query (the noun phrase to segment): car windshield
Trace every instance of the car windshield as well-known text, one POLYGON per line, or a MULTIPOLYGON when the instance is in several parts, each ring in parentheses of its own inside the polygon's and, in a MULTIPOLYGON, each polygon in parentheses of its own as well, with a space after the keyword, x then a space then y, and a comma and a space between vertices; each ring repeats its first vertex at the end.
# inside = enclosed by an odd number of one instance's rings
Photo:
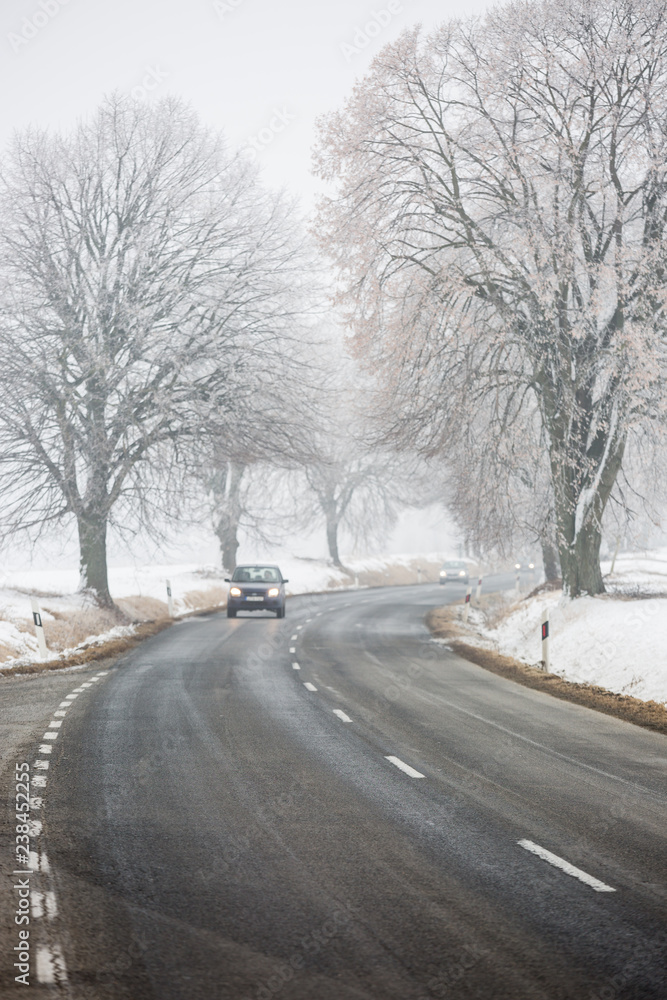
POLYGON ((450 562, 445 562, 443 568, 447 570, 452 569, 456 569, 458 570, 466 568, 466 564, 461 561, 448 561, 450 562))
POLYGON ((281 582, 281 576, 277 567, 257 566, 239 566, 235 570, 231 579, 235 582, 266 583, 277 583, 281 582))

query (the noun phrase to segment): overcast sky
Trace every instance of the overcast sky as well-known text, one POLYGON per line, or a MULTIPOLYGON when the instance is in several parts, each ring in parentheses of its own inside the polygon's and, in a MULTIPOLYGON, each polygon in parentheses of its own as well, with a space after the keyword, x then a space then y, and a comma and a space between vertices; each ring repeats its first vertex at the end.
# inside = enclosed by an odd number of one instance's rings
POLYGON ((13 130, 31 124, 66 128, 96 107, 104 94, 118 88, 150 101, 171 92, 190 101, 207 125, 223 128, 235 145, 254 144, 268 183, 301 193, 309 204, 318 182, 310 175, 310 154, 315 116, 339 106, 378 50, 407 26, 420 21, 427 28, 451 17, 464 16, 490 6, 483 0, 318 0, 73 0, 5 0, 1 5, 2 91, 5 95, 0 140, 4 147, 13 130))

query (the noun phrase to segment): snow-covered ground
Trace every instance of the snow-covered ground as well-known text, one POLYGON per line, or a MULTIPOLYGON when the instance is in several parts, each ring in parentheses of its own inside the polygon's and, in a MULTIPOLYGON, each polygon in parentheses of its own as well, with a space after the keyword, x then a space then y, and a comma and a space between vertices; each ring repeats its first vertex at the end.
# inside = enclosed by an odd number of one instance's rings
MULTIPOLYGON (((74 569, 14 569, 0 572, 0 660, 4 669, 18 666, 39 659, 37 640, 32 623, 31 596, 37 596, 50 650, 63 657, 76 648, 132 632, 133 626, 116 626, 77 592, 78 574, 74 569)), ((202 608, 225 604, 227 587, 220 568, 191 564, 155 564, 109 568, 110 591, 118 605, 133 618, 147 619, 167 614, 167 579, 171 585, 175 615, 179 615, 202 608)), ((357 585, 417 581, 416 564, 433 574, 444 558, 440 552, 421 555, 391 555, 346 561, 349 573, 334 568, 324 560, 296 557, 282 552, 266 560, 280 565, 283 575, 288 578, 287 594, 295 594, 340 589, 357 585)))
MULTIPOLYGON (((490 646, 503 654, 535 666, 541 659, 541 625, 548 613, 550 624, 550 670, 572 681, 598 685, 614 692, 667 704, 667 548, 644 554, 625 554, 617 558, 614 575, 605 577, 608 594, 594 598, 565 599, 559 590, 514 603, 505 618, 491 629, 479 611, 472 611, 469 643, 490 646)), ((603 564, 603 573, 609 573, 610 563, 603 564)))

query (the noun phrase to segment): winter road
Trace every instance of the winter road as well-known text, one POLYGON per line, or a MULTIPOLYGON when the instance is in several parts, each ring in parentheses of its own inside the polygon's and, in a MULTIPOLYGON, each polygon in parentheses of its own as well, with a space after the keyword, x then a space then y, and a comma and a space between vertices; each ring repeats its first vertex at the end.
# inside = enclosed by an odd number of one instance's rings
MULTIPOLYGON (((34 931, 42 966, 32 965, 32 996, 98 1000, 354 1000, 426 1000, 441 997, 484 1000, 663 1000, 667 995, 667 744, 664 737, 506 681, 464 661, 430 639, 422 620, 426 611, 444 600, 444 588, 427 585, 290 599, 287 619, 210 617, 185 620, 149 641, 110 669, 48 680, 56 709, 67 688, 80 692, 64 702, 41 789, 35 855, 34 931)), ((39 740, 26 743, 35 775, 39 740)))

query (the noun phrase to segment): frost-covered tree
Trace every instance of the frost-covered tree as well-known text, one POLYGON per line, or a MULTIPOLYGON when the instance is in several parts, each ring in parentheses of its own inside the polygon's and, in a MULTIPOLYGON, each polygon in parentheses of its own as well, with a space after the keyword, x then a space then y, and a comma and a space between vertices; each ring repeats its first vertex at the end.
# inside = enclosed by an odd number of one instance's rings
POLYGON ((3 288, 0 297, 0 476, 4 530, 36 529, 70 518, 76 519, 81 555, 81 586, 103 604, 110 604, 106 557, 107 527, 137 524, 149 531, 178 500, 180 476, 208 431, 213 413, 216 426, 233 423, 245 400, 268 378, 294 315, 293 289, 300 281, 302 262, 291 205, 261 190, 254 168, 241 156, 230 153, 221 137, 204 129, 189 109, 171 98, 152 107, 115 95, 69 135, 30 130, 18 136, 2 165, 0 188, 0 270, 3 288))
POLYGON ((338 190, 321 208, 319 229, 342 275, 342 298, 354 327, 357 353, 383 378, 387 436, 427 454, 444 454, 466 418, 466 407, 512 390, 539 413, 547 450, 564 588, 572 595, 603 591, 599 554, 603 514, 621 467, 629 428, 665 417, 665 223, 667 214, 667 4, 664 0, 532 0, 493 8, 481 18, 446 23, 427 38, 414 29, 382 51, 344 109, 322 122, 317 168, 338 190))

